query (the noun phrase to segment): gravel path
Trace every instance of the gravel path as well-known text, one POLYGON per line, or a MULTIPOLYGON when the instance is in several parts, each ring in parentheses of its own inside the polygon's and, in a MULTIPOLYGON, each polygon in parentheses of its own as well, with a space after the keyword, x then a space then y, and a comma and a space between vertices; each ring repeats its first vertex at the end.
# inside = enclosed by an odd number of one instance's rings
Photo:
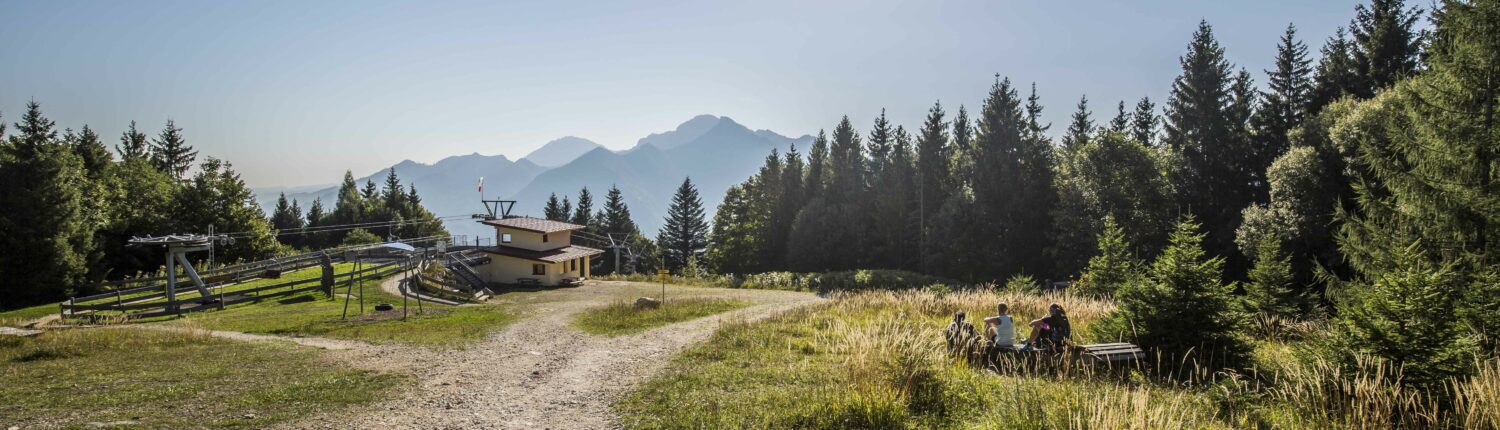
POLYGON ((503 428, 529 429, 618 428, 618 420, 609 406, 631 387, 656 372, 670 357, 692 343, 705 339, 726 321, 755 320, 821 299, 812 294, 779 291, 684 288, 669 289, 669 298, 686 296, 738 298, 754 301, 756 305, 718 315, 671 325, 635 335, 610 338, 589 335, 570 327, 571 315, 589 308, 641 295, 654 295, 655 285, 611 282, 591 282, 581 287, 540 292, 502 295, 496 301, 514 303, 516 311, 531 314, 465 349, 437 350, 423 348, 369 345, 329 351, 330 355, 364 369, 411 372, 417 379, 395 399, 364 408, 326 413, 282 426, 289 428, 503 428))

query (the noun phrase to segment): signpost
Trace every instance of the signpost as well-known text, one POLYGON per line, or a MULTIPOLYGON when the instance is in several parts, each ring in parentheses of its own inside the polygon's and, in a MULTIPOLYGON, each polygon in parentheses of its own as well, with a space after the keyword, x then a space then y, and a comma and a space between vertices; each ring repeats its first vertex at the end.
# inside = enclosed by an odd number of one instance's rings
POLYGON ((659 281, 661 282, 661 300, 664 305, 665 303, 665 282, 669 279, 670 275, 670 271, 667 269, 659 269, 658 272, 659 281))

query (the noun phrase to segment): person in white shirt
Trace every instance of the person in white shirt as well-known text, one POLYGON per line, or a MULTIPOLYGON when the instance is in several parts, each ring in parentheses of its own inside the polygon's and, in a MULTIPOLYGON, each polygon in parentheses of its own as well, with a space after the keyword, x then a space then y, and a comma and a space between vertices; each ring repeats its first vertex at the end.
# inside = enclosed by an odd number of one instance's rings
POLYGON ((1009 348, 1014 346, 1015 338, 1014 323, 1012 318, 1008 313, 1008 307, 1006 303, 1000 303, 996 306, 998 315, 984 318, 986 335, 993 343, 996 347, 1009 348))

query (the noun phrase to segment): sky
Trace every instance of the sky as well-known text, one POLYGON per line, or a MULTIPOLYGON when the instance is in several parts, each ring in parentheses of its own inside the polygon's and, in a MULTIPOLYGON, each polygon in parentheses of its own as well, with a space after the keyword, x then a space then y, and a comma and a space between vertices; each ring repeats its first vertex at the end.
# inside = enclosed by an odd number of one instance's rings
POLYGON ((1054 134, 1061 133, 1080 96, 1087 94, 1097 123, 1109 120, 1118 101, 1164 100, 1190 37, 1201 19, 1209 21, 1232 62, 1251 71, 1262 86, 1280 35, 1291 22, 1314 57, 1327 38, 1354 16, 1354 0, 1178 1, 857 1, 759 0, 750 2, 686 1, 435 1, 413 2, 300 1, 0 1, 0 119, 13 124, 32 99, 61 127, 92 126, 111 146, 132 119, 152 136, 173 119, 200 154, 229 160, 252 187, 333 184, 347 168, 362 176, 405 159, 429 163, 454 154, 503 154, 515 159, 559 136, 580 136, 614 149, 630 148, 642 136, 671 129, 697 114, 726 115, 749 127, 794 136, 830 129, 846 114, 864 131, 883 108, 893 122, 915 129, 936 100, 952 114, 961 103, 976 111, 998 73, 1023 86, 1036 83, 1054 134))

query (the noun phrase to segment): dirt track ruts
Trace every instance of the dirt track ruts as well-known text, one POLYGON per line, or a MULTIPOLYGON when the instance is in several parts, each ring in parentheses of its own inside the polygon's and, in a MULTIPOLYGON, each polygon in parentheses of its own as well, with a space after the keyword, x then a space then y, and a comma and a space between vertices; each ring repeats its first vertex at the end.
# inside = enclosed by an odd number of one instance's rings
POLYGON ((754 320, 821 299, 809 293, 705 288, 674 288, 670 294, 678 296, 705 296, 748 299, 758 304, 731 312, 666 326, 636 335, 608 338, 586 334, 570 326, 573 314, 648 290, 640 284, 592 282, 581 287, 543 292, 521 298, 512 310, 527 314, 514 323, 465 348, 445 350, 396 346, 368 346, 328 351, 332 357, 359 368, 410 373, 416 377, 391 400, 364 407, 328 412, 280 426, 286 428, 500 428, 531 429, 618 428, 619 423, 609 406, 632 387, 656 372, 669 358, 687 346, 711 335, 724 321, 754 320))

